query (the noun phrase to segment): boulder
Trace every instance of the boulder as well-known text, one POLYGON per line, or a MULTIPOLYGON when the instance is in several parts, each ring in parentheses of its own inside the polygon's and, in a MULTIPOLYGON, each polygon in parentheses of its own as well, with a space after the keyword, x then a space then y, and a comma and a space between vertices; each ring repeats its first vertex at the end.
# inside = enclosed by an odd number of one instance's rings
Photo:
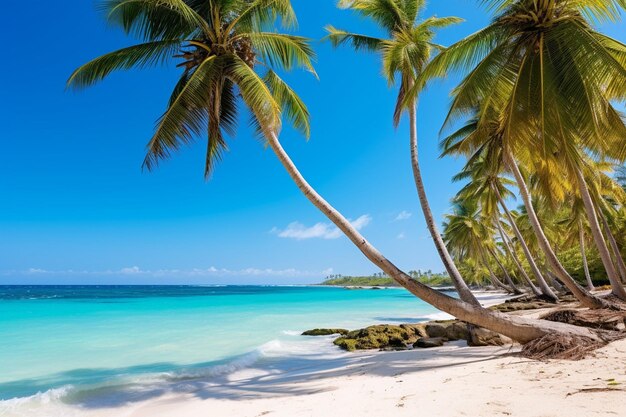
POLYGON ((362 329, 351 331, 335 340, 334 344, 346 350, 361 350, 391 348, 402 348, 414 343, 421 337, 427 336, 423 326, 418 324, 414 325, 408 324, 404 324, 399 326, 393 325, 380 325, 372 326, 362 329))
POLYGON ((425 329, 428 337, 433 338, 438 338, 447 337, 447 329, 450 325, 447 323, 440 323, 432 323, 426 324, 425 329))
POLYGON ((450 320, 448 321, 441 321, 426 323, 425 328, 428 337, 442 337, 451 341, 462 340, 467 340, 469 336, 468 328, 466 324, 457 320, 450 320))
POLYGON ((471 336, 468 340, 468 346, 501 346, 512 343, 512 340, 504 336, 492 331, 482 328, 474 328, 472 332, 471 336))
POLYGON ((425 337, 418 339, 413 345, 413 347, 418 348, 430 348, 443 346, 446 339, 442 337, 425 337))
POLYGON ((446 332, 446 338, 451 341, 462 340, 469 340, 469 332, 467 324, 459 321, 456 321, 447 327, 446 332))
POLYGON ((348 333, 349 331, 345 329, 330 329, 322 328, 320 329, 316 329, 308 330, 302 333, 303 336, 326 336, 330 335, 339 334, 344 335, 348 333))

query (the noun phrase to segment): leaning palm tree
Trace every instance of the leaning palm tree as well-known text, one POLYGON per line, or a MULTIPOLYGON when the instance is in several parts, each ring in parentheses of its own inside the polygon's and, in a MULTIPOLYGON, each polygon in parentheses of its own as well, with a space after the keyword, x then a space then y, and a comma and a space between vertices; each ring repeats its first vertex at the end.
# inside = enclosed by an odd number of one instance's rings
MULTIPOLYGON (((507 254, 511 258, 517 269, 531 290, 533 294, 540 297, 544 295, 540 288, 536 286, 527 273, 522 264, 518 256, 515 248, 510 236, 507 231, 505 231, 504 225, 502 219, 498 218, 495 221, 499 236, 507 254)), ((550 299, 550 301, 555 301, 554 299, 550 299)))
POLYGON ((150 169, 179 149, 181 145, 206 134, 209 139, 205 172, 210 172, 225 146, 221 129, 233 130, 237 122, 235 104, 242 103, 248 107, 259 132, 307 199, 340 229, 370 261, 413 294, 439 309, 466 321, 503 334, 521 342, 526 342, 551 334, 569 334, 579 338, 603 339, 598 332, 574 326, 508 316, 450 297, 414 280, 384 256, 357 231, 353 225, 310 186, 278 141, 282 117, 287 116, 306 133, 309 126, 307 109, 290 87, 279 79, 274 71, 264 75, 258 73, 273 68, 303 67, 312 71, 311 60, 313 53, 306 39, 263 30, 278 18, 286 24, 296 22, 290 0, 116 0, 107 3, 108 16, 112 21, 120 24, 127 32, 142 35, 144 43, 102 56, 79 68, 70 78, 68 86, 76 88, 87 87, 102 79, 114 70, 161 63, 174 54, 183 55, 183 76, 175 88, 165 113, 159 120, 155 133, 149 143, 145 166, 150 169))
MULTIPOLYGON (((588 19, 618 21, 621 9, 626 7, 624 0, 484 0, 496 12, 496 17, 488 27, 450 47, 437 56, 423 73, 416 86, 417 92, 430 77, 444 75, 449 69, 474 67, 457 89, 448 122, 471 111, 480 103, 482 111, 480 119, 489 122, 484 116, 495 108, 501 126, 506 162, 520 185, 520 192, 525 202, 531 202, 518 165, 520 159, 541 166, 556 161, 560 169, 579 190, 595 242, 616 296, 626 301, 626 291, 619 280, 602 233, 584 173, 586 153, 608 155, 622 162, 626 156, 626 125, 611 101, 626 99, 626 46, 617 41, 594 30, 588 19)), ((551 266, 562 280, 571 282, 541 233, 540 225, 532 210, 528 207, 539 240, 551 266)))
POLYGON ((509 274, 500 261, 494 248, 493 231, 488 222, 481 212, 478 199, 457 196, 454 201, 452 213, 447 215, 443 226, 444 230, 443 238, 452 255, 459 261, 463 261, 469 258, 482 262, 483 266, 488 270, 490 278, 494 286, 513 293, 521 293, 516 287, 509 274), (501 282, 491 267, 490 260, 494 260, 502 272, 508 285, 501 282))
MULTIPOLYGON (((513 195, 508 188, 513 182, 501 174, 502 168, 501 153, 497 141, 489 140, 480 146, 478 150, 471 154, 471 144, 473 137, 477 135, 477 121, 473 120, 440 142, 443 152, 441 156, 463 154, 470 155, 469 159, 462 172, 455 176, 453 180, 471 180, 459 193, 467 198, 479 198, 487 215, 499 223, 500 212, 499 205, 503 209, 519 242, 522 246, 525 256, 544 296, 552 301, 558 301, 557 296, 548 285, 539 269, 531 252, 517 227, 507 206, 505 200, 513 195)), ((506 249, 506 242, 502 236, 506 249)), ((531 281, 529 286, 534 287, 531 281)))
POLYGON ((439 255, 459 294, 463 300, 478 305, 477 301, 459 272, 441 236, 428 201, 420 169, 418 154, 417 121, 417 98, 407 96, 414 84, 416 78, 426 66, 434 52, 442 48, 433 42, 435 30, 460 22, 461 19, 454 17, 439 18, 435 17, 419 20, 425 6, 425 0, 339 0, 339 7, 349 9, 373 20, 384 29, 388 36, 386 39, 348 32, 328 25, 328 38, 335 47, 344 44, 350 44, 354 49, 375 52, 381 55, 384 75, 390 85, 400 84, 392 123, 397 127, 404 112, 408 110, 410 126, 410 151, 415 184, 426 223, 439 255))
POLYGON ((589 268, 587 252, 586 248, 587 244, 587 231, 586 222, 583 204, 580 198, 572 194, 566 202, 567 208, 564 212, 560 213, 559 219, 557 223, 563 231, 563 240, 566 245, 571 246, 579 245, 581 258, 587 289, 591 291, 595 289, 589 268))
POLYGON ((588 180, 595 204, 598 208, 597 213, 601 222, 620 276, 623 283, 626 284, 626 264, 623 257, 610 223, 613 223, 616 213, 623 210, 623 204, 626 200, 626 192, 615 179, 609 175, 613 170, 613 164, 600 161, 589 165, 595 169, 588 171, 589 175, 593 175, 592 180, 588 180))

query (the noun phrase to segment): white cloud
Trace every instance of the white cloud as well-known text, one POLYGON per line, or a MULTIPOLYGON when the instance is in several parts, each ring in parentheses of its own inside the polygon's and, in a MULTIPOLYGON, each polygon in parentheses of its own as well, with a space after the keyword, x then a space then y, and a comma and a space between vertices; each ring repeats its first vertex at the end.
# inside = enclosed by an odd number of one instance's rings
POLYGON ((139 267, 135 266, 127 268, 122 268, 120 271, 121 274, 127 275, 131 275, 140 274, 143 272, 139 267))
MULTIPOLYGON (((270 232, 276 234, 280 237, 299 240, 313 239, 317 238, 324 239, 337 239, 342 236, 342 232, 336 227, 329 223, 318 223, 312 226, 308 227, 299 222, 292 222, 283 231, 275 227, 270 232)), ((371 223, 372 219, 371 215, 365 214, 353 221, 351 221, 352 226, 359 230, 363 229, 371 223)))
POLYGON ((405 239, 406 237, 405 233, 403 232, 401 232, 397 237, 397 239, 405 239))
POLYGON ((72 276, 121 276, 128 275, 150 277, 172 278, 207 277, 279 277, 293 278, 323 277, 333 273, 333 268, 329 268, 319 271, 300 270, 293 268, 280 269, 266 268, 254 268, 254 267, 238 269, 217 268, 213 266, 206 268, 178 269, 154 269, 156 270, 143 269, 137 266, 113 270, 46 270, 38 268, 31 268, 24 270, 0 271, 1 276, 45 275, 52 276, 61 276, 65 277, 72 276))
POLYGON ((402 221, 410 219, 412 217, 412 213, 405 210, 403 210, 396 216, 395 221, 402 221))
POLYGON ((37 268, 29 268, 28 270, 24 271, 27 274, 44 274, 48 273, 48 271, 43 269, 37 268))

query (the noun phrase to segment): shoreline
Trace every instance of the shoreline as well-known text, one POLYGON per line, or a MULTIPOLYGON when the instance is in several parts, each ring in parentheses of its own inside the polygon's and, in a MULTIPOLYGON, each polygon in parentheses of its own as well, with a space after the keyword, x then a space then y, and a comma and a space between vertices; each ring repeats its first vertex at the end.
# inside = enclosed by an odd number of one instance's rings
MULTIPOLYGON (((125 386, 102 386, 73 391, 71 387, 62 387, 27 398, 16 399, 16 408, 31 400, 28 411, 8 409, 7 417, 204 417, 208 415, 248 417, 272 416, 297 417, 324 417, 335 414, 350 416, 412 416, 416 413, 442 417, 510 415, 524 417, 561 417, 565 409, 570 416, 625 415, 617 398, 626 392, 626 341, 616 342, 596 352, 594 356, 579 362, 552 361, 538 362, 518 357, 519 346, 488 347, 468 347, 465 341, 454 341, 437 348, 388 351, 375 350, 348 352, 332 345, 337 335, 304 338, 297 333, 291 334, 286 342, 269 343, 238 364, 229 363, 223 372, 190 376, 173 375, 165 380, 131 381, 125 386)), ((474 292, 484 306, 490 307, 516 297, 496 291, 474 292)), ((419 323, 449 319, 445 313, 435 313, 419 323)), ((523 315, 538 316, 546 309, 516 312, 523 315)))
MULTIPOLYGON (((361 352, 329 362, 323 369, 303 366, 288 372, 263 372, 253 369, 238 372, 218 385, 207 384, 202 390, 192 393, 173 393, 131 408, 116 410, 115 415, 126 417, 164 417, 168 416, 203 417, 207 415, 253 417, 269 415, 278 417, 343 415, 350 416, 413 416, 419 414, 444 417, 513 415, 517 417, 558 416, 591 416, 624 415, 622 400, 625 391, 617 384, 626 384, 626 341, 620 341, 599 350, 594 357, 578 362, 553 361, 537 362, 515 356, 516 349, 509 347, 468 348, 456 342, 437 349, 396 352, 361 352)), ((105 411, 93 415, 99 417, 113 415, 105 411)))
MULTIPOLYGON (((285 417, 302 416, 313 417, 333 415, 360 416, 413 416, 417 413, 435 417, 480 416, 553 417, 567 415, 584 417, 613 415, 626 416, 619 398, 626 393, 626 339, 612 344, 596 352, 592 357, 578 362, 558 361, 539 362, 516 356, 520 346, 488 347, 468 347, 464 341, 450 342, 439 348, 386 352, 372 351, 342 352, 331 357, 312 353, 285 368, 275 367, 270 370, 254 367, 246 368, 206 385, 198 391, 187 393, 171 393, 124 410, 123 417, 168 417, 174 415, 189 417, 203 417, 207 415, 253 417, 268 416, 285 417)), ((500 292, 476 292, 485 306, 497 305, 512 297, 500 292)), ((111 415, 104 410, 93 417, 107 417, 111 415)), ((541 310, 522 312, 536 317, 541 310)), ((335 336, 319 337, 330 344, 335 336)))

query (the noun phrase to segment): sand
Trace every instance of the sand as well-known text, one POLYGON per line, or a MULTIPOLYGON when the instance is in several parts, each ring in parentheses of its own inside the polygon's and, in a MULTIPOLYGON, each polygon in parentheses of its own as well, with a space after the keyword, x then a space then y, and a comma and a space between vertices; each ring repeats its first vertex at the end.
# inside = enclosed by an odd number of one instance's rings
POLYGON ((537 362, 519 358, 511 348, 471 348, 458 343, 434 349, 399 352, 377 352, 348 354, 323 366, 316 362, 296 369, 265 371, 250 369, 231 375, 219 384, 209 383, 196 391, 183 394, 168 394, 156 399, 115 410, 100 410, 97 415, 145 417, 268 416, 272 417, 317 416, 515 416, 523 417, 626 416, 626 340, 613 344, 597 352, 594 357, 577 362, 537 362))
MULTIPOLYGON (((440 348, 393 352, 321 353, 317 352, 299 353, 287 361, 269 361, 208 381, 183 382, 163 392, 148 393, 143 401, 141 395, 124 404, 109 408, 82 409, 80 415, 102 417, 188 417, 227 416, 247 417, 348 416, 466 416, 477 417, 506 416, 527 417, 626 416, 626 341, 618 341, 596 352, 592 357, 578 362, 560 361, 538 362, 521 358, 516 347, 492 347, 472 348, 465 346, 465 342, 454 342, 440 348)), ((483 294, 481 298, 489 305, 498 302, 500 296, 483 294)))

